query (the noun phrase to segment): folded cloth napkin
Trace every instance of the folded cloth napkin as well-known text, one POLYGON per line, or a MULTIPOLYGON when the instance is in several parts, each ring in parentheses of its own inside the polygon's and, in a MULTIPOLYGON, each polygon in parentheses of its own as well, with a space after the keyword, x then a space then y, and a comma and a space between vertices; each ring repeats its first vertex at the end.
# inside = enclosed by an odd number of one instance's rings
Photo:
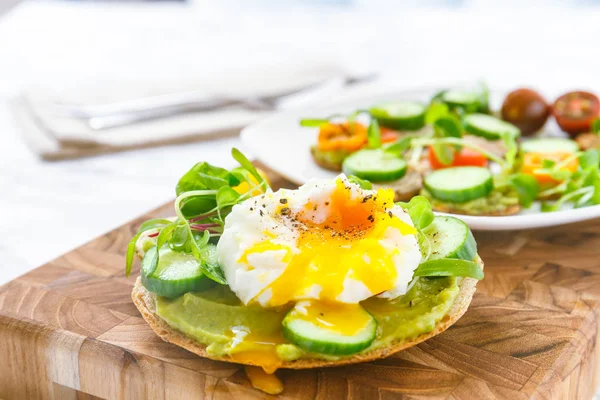
POLYGON ((311 95, 304 95, 299 104, 290 101, 291 106, 317 104, 320 98, 326 99, 334 92, 342 88, 344 71, 335 65, 321 65, 308 68, 290 67, 274 71, 267 69, 247 73, 242 77, 219 78, 211 77, 205 81, 186 82, 185 86, 175 83, 144 85, 131 83, 120 85, 116 84, 82 88, 68 88, 52 91, 36 89, 27 90, 10 103, 16 125, 32 150, 44 159, 51 160, 82 157, 104 153, 194 141, 237 134, 242 127, 260 118, 270 114, 270 112, 249 110, 238 106, 203 112, 184 113, 164 118, 103 130, 92 130, 86 120, 57 114, 53 105, 57 103, 65 103, 85 105, 97 105, 149 96, 192 91, 200 92, 208 98, 216 96, 233 96, 237 97, 270 95, 302 88, 319 83, 324 83, 311 95))

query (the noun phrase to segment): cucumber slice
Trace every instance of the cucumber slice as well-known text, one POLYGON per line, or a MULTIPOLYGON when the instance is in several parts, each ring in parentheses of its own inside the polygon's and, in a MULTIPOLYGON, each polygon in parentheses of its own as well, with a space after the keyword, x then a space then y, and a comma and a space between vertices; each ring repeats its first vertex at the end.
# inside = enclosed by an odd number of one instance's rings
POLYGON ((468 111, 476 111, 479 107, 480 97, 477 93, 465 91, 457 90, 450 90, 443 93, 441 97, 442 101, 452 108, 459 107, 463 108, 468 111))
POLYGON ((158 265, 153 273, 148 276, 148 272, 153 258, 156 252, 156 246, 148 250, 145 254, 141 264, 141 269, 142 283, 149 291, 161 296, 170 298, 174 298, 188 292, 196 292, 205 290, 213 286, 214 282, 205 276, 201 271, 199 262, 190 254, 180 252, 176 252, 167 247, 163 247, 160 251, 158 265))
POLYGON ((356 306, 350 313, 343 307, 336 309, 311 302, 300 302, 285 317, 282 323, 284 337, 292 343, 309 352, 333 355, 347 355, 356 353, 368 347, 375 339, 377 328, 377 322, 369 313, 360 306, 356 306), (351 333, 347 332, 342 332, 334 325, 327 321, 337 321, 346 324, 350 321, 358 321, 366 321, 357 331, 351 333), (315 312, 314 309, 323 309, 319 307, 324 307, 326 311, 315 312), (307 307, 313 308, 307 312, 307 307))
POLYGON ((386 152, 381 149, 363 149, 347 157, 342 164, 342 171, 347 175, 352 175, 374 182, 384 182, 397 180, 403 177, 406 173, 407 167, 407 163, 396 155, 386 152))
POLYGON ((433 197, 439 200, 457 203, 461 203, 487 196, 494 188, 493 180, 491 172, 487 168, 477 167, 455 167, 435 171, 426 177, 423 184, 433 197))
POLYGON ((404 130, 420 130, 425 124, 425 119, 426 107, 421 103, 406 101, 399 101, 379 104, 372 107, 369 111, 372 117, 376 119, 381 126, 393 129, 404 130))
POLYGON ((516 126, 492 116, 484 114, 471 114, 464 117, 463 122, 464 128, 467 132, 477 136, 480 136, 489 140, 497 140, 502 138, 506 134, 516 136, 520 136, 520 131, 516 126))
POLYGON ((579 145, 573 140, 562 138, 539 138, 522 141, 521 148, 524 153, 536 152, 537 153, 548 153, 559 152, 576 153, 579 149, 579 145))
POLYGON ((436 216, 433 221, 426 229, 424 233, 429 240, 431 248, 431 255, 429 260, 433 260, 445 258, 453 258, 471 261, 474 259, 477 253, 477 244, 469 227, 464 222, 457 218, 449 216, 436 216))

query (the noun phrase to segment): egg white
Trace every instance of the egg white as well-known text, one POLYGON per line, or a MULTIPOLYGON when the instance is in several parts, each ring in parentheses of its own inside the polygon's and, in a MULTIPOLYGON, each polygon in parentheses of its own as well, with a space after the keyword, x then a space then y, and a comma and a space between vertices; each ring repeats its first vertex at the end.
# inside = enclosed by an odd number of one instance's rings
MULTIPOLYGON (((284 260, 287 256, 299 253, 297 245, 300 232, 287 220, 275 217, 283 204, 294 213, 304 212, 304 217, 318 224, 326 220, 330 210, 329 201, 339 178, 349 189, 346 194, 353 199, 363 198, 369 194, 374 195, 375 191, 365 190, 352 183, 342 174, 335 180, 313 179, 296 190, 288 190, 284 189, 251 198, 235 206, 225 220, 225 228, 217 246, 217 254, 230 288, 245 305, 254 301, 265 307, 270 306, 271 294, 269 286, 285 271, 288 264, 284 260), (284 250, 273 250, 249 254, 242 260, 246 250, 266 240, 285 248, 284 250)), ((401 250, 392 258, 397 274, 396 280, 393 288, 382 293, 372 293, 364 283, 349 276, 345 277, 342 291, 335 300, 344 303, 356 303, 376 295, 386 298, 394 298, 406 293, 407 288, 421 259, 421 255, 415 234, 404 235, 396 228, 388 227, 383 237, 379 242, 382 247, 401 250)), ((294 300, 320 299, 321 286, 315 284, 308 287, 301 293, 296 293, 294 300)), ((406 224, 413 227, 411 219, 401 207, 395 205, 387 209, 406 224)), ((370 262, 369 257, 364 257, 366 263, 370 262)))

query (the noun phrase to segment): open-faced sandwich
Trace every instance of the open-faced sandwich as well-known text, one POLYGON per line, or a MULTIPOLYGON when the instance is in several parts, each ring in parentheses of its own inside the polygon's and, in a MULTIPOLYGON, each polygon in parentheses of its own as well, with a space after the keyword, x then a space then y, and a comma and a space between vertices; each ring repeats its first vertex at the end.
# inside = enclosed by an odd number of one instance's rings
POLYGON ((235 148, 232 153, 242 166, 230 171, 199 162, 178 183, 174 219, 156 219, 145 222, 128 246, 127 269, 129 274, 136 252, 142 258, 141 274, 132 292, 133 300, 147 322, 160 337, 203 357, 247 365, 247 374, 254 386, 269 393, 279 393, 284 388, 273 373, 280 368, 298 369, 339 365, 374 360, 412 346, 444 331, 465 312, 472 298, 477 280, 483 277, 483 267, 474 238, 466 224, 453 217, 434 217, 429 203, 424 197, 416 197, 408 203, 394 203, 391 189, 369 190, 367 182, 342 174, 331 180, 313 180, 297 189, 272 191, 264 177, 235 148))
POLYGON ((487 90, 483 87, 476 91, 444 90, 434 96, 428 106, 407 101, 377 105, 367 110, 359 110, 347 117, 345 123, 332 123, 338 116, 322 120, 316 119, 300 121, 306 126, 319 126, 318 144, 310 151, 319 165, 370 181, 375 189, 382 187, 394 189, 396 201, 407 201, 419 194, 427 198, 435 211, 480 216, 504 216, 516 214, 538 203, 541 211, 553 211, 568 207, 581 207, 600 204, 600 165, 599 161, 600 104, 593 94, 585 92, 572 92, 559 97, 552 109, 539 94, 529 89, 518 89, 508 94, 498 115, 493 115, 489 107, 487 90), (538 134, 552 113, 558 126, 572 136, 580 132, 577 141, 560 137, 521 138, 522 135, 538 134), (336 146, 354 144, 342 153, 321 152, 320 146, 332 137, 336 146), (335 126, 343 126, 348 135, 327 135, 335 126), (322 164, 318 157, 335 158, 335 163, 322 164), (357 117, 363 118, 361 123, 356 122, 357 117))

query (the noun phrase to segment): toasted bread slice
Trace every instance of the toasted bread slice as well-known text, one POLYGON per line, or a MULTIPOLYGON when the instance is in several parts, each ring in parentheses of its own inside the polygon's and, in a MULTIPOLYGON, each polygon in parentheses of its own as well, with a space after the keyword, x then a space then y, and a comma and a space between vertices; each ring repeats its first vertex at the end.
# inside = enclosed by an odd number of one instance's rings
POLYGON ((315 146, 311 147, 311 155, 315 163, 322 168, 336 172, 341 172, 342 170, 342 162, 337 163, 329 160, 324 157, 318 157, 316 152, 318 151, 315 146))
MULTIPOLYGON (((280 368, 301 369, 336 366, 369 361, 385 357, 420 343, 444 331, 457 321, 466 311, 476 289, 477 280, 470 278, 464 278, 459 285, 460 290, 448 314, 438 323, 433 331, 421 335, 410 340, 403 340, 393 343, 387 347, 365 352, 335 360, 309 359, 300 359, 293 361, 284 361, 280 368)), ((165 341, 172 343, 200 356, 220 361, 235 362, 228 356, 220 357, 208 354, 205 346, 188 337, 170 326, 156 314, 155 295, 146 290, 141 283, 142 279, 138 278, 132 292, 132 300, 146 321, 155 332, 159 336, 165 341)), ((483 263, 481 259, 476 259, 483 270, 483 263)), ((259 365, 248 361, 248 365, 259 365)))
POLYGON ((413 169, 409 168, 405 176, 398 180, 390 182, 378 183, 373 183, 373 189, 384 188, 390 188, 394 190, 395 196, 394 201, 408 201, 413 197, 419 194, 423 186, 423 175, 413 169))

